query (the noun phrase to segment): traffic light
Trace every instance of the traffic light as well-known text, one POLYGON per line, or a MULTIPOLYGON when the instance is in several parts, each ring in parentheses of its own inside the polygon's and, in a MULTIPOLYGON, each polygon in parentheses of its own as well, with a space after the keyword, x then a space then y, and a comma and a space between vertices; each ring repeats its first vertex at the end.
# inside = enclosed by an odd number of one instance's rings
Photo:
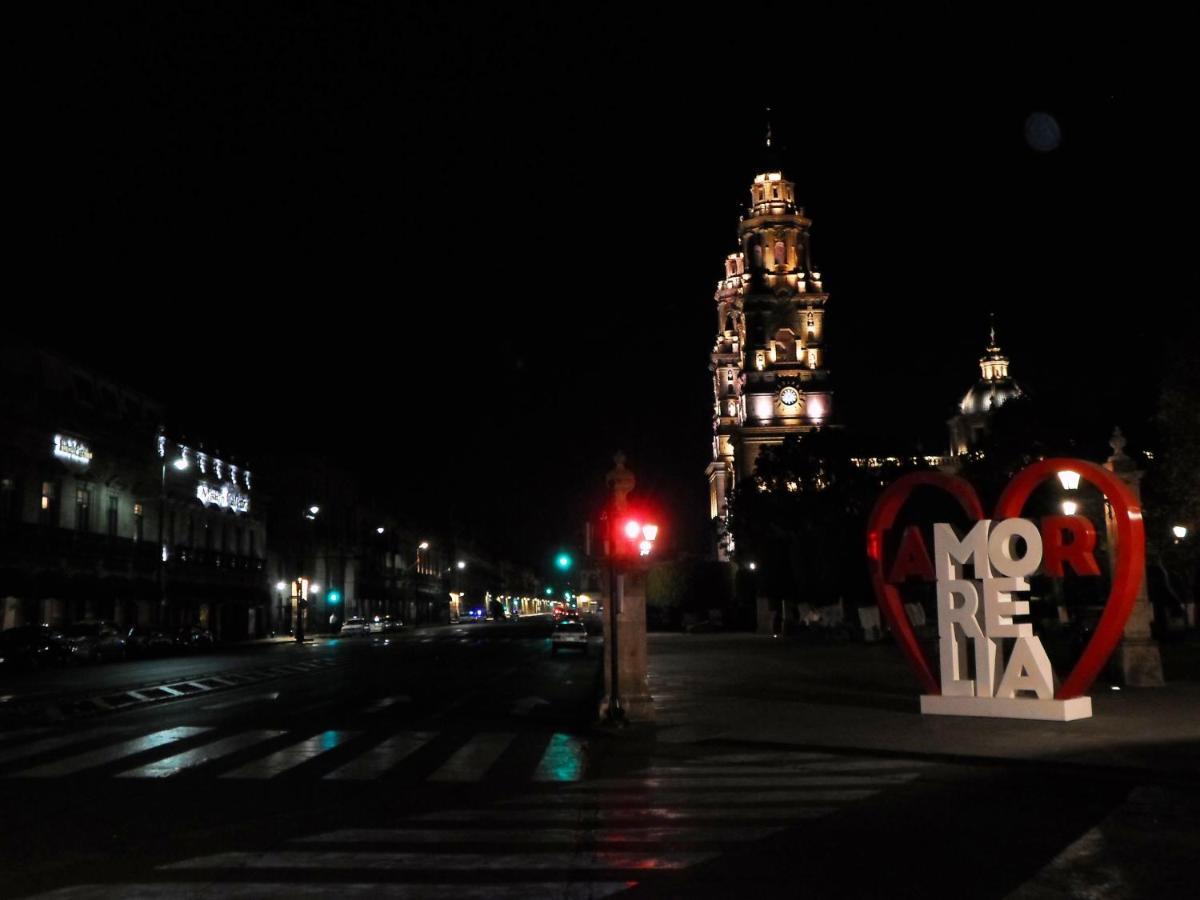
POLYGON ((616 522, 617 528, 615 555, 619 557, 637 556, 649 556, 654 548, 659 531, 659 526, 640 515, 631 515, 616 522))
POLYGON ((560 552, 557 556, 555 562, 558 569, 565 572, 571 568, 573 562, 572 558, 568 553, 560 552))
POLYGON ((341 599, 341 592, 336 590, 332 590, 327 593, 326 599, 328 604, 335 604, 339 603, 341 599))

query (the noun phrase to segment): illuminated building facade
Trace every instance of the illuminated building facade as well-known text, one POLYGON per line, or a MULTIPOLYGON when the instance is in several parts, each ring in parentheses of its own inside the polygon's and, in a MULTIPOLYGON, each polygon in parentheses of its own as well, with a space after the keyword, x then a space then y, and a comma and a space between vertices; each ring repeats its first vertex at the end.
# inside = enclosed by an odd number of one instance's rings
POLYGON ((44 351, 7 349, 0 356, 0 628, 36 623, 59 625, 85 620, 106 620, 125 627, 138 624, 172 627, 199 623, 226 640, 256 635, 265 628, 265 582, 266 530, 253 473, 233 460, 171 439, 159 430, 166 414, 162 404, 72 362, 44 351))
POLYGON ((810 250, 810 221, 796 201, 794 183, 773 167, 756 175, 751 186, 751 203, 738 228, 740 250, 725 257, 725 275, 716 289, 717 337, 710 356, 713 379, 713 421, 712 460, 707 469, 711 519, 715 527, 718 558, 728 559, 734 548, 728 524, 728 504, 737 483, 753 474, 755 461, 764 447, 780 444, 787 435, 813 431, 828 424, 833 408, 826 357, 825 320, 828 295, 823 289, 821 273, 813 266, 810 250))
POLYGON ((1009 361, 997 344, 994 327, 992 326, 984 356, 979 361, 982 376, 966 393, 959 405, 959 413, 947 421, 951 456, 958 456, 970 453, 988 432, 991 413, 1009 400, 1022 397, 1024 393, 1009 374, 1009 361))

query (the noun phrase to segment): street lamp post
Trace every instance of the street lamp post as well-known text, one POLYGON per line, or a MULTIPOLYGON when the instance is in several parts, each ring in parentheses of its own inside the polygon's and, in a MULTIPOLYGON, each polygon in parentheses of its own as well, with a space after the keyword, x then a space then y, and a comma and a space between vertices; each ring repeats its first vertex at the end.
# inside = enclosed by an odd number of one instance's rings
MULTIPOLYGON (((166 624, 163 620, 166 614, 167 602, 167 548, 165 543, 166 495, 166 476, 167 472, 166 439, 161 429, 159 435, 159 448, 161 463, 160 494, 158 515, 159 595, 159 624, 166 624)), ((171 465, 181 471, 187 469, 189 464, 184 451, 171 465)))

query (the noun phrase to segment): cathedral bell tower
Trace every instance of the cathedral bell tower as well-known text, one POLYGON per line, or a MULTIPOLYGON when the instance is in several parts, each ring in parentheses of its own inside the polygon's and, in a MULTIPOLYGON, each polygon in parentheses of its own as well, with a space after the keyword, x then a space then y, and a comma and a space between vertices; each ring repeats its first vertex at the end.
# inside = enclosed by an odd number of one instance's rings
POLYGON ((718 558, 727 559, 734 549, 728 526, 728 501, 737 483, 753 474, 756 459, 763 447, 780 444, 787 435, 812 431, 828 423, 833 407, 825 356, 824 319, 827 299, 820 273, 812 265, 809 243, 810 221, 796 202, 794 185, 780 170, 757 173, 751 186, 751 202, 737 229, 741 250, 726 257, 724 278, 718 283, 715 296, 718 330, 711 357, 714 390, 712 460, 707 469, 710 495, 710 515, 716 527, 718 558))

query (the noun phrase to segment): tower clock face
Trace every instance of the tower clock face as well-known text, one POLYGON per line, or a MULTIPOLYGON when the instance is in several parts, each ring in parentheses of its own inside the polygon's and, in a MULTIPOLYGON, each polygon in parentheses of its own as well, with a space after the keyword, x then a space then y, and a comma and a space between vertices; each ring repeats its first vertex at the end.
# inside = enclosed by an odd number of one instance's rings
POLYGON ((794 406, 799 400, 799 392, 793 387, 786 387, 781 390, 779 397, 781 402, 786 406, 794 406))

